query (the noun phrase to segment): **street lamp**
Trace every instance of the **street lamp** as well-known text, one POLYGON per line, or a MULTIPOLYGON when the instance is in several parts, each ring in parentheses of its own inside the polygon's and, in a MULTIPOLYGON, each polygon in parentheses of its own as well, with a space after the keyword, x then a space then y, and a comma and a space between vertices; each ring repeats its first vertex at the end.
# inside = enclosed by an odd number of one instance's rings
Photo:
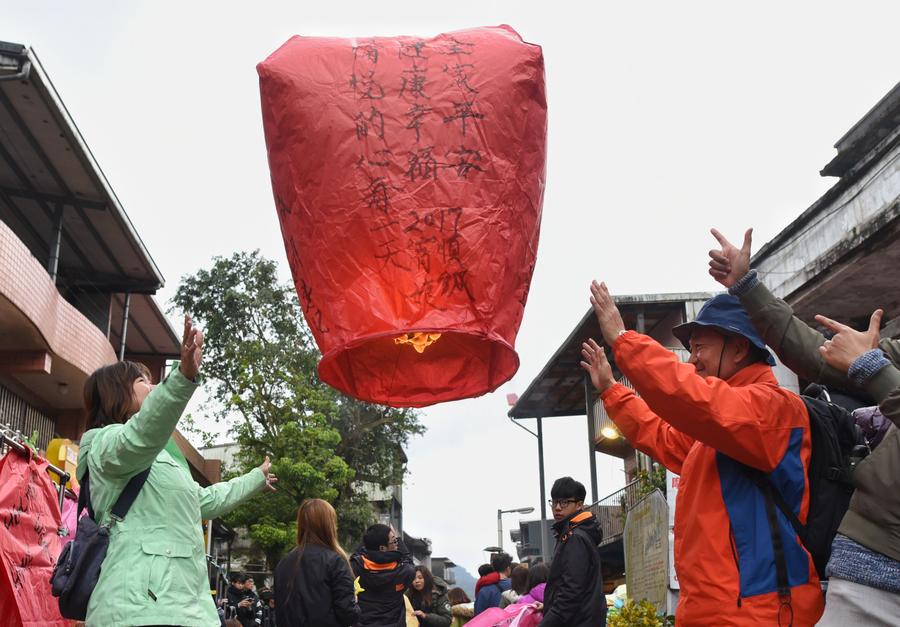
POLYGON ((617 429, 613 426, 608 425, 601 428, 601 435, 605 438, 611 440, 617 439, 621 436, 617 429))
POLYGON ((535 511, 533 507, 526 507, 524 508, 520 508, 504 510, 498 508, 497 515, 498 544, 502 552, 503 549, 502 524, 502 514, 507 513, 512 513, 529 514, 535 511))

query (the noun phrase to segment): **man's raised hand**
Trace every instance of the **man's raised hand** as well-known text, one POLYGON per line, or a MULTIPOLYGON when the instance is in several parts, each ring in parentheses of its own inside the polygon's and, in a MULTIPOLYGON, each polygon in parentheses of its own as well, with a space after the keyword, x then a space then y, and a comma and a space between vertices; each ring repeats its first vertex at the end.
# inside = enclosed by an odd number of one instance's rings
POLYGON ((604 339, 611 348, 621 332, 626 329, 618 309, 609 293, 605 283, 598 283, 595 279, 590 286, 591 294, 590 301, 601 329, 604 339))
POLYGON ((616 384, 611 367, 605 354, 605 350, 596 343, 593 339, 590 339, 582 345, 582 355, 585 360, 580 362, 582 367, 589 373, 592 383, 597 391, 602 393, 611 387, 616 384))
POLYGON ((736 247, 716 229, 711 229, 712 234, 721 246, 720 250, 710 250, 709 274, 717 281, 726 287, 730 287, 749 272, 752 243, 752 227, 745 232, 743 244, 741 248, 736 247))
POLYGON ((821 315, 816 315, 815 320, 836 333, 830 340, 826 340, 819 350, 826 363, 842 372, 847 372, 854 361, 868 351, 877 347, 880 339, 880 326, 883 313, 883 309, 878 309, 871 315, 869 327, 866 331, 857 331, 848 326, 821 315))

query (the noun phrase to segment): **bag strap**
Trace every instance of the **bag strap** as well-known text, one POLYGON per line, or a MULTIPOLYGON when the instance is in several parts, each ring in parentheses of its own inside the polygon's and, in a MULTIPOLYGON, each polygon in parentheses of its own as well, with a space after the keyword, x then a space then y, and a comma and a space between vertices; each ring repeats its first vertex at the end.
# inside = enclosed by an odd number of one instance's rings
POLYGON ((759 470, 744 466, 745 474, 757 485, 766 497, 771 499, 788 520, 804 545, 806 545, 808 527, 802 523, 797 516, 786 502, 780 492, 772 486, 767 475, 759 470))
POLYGON ((82 511, 86 508, 91 519, 95 520, 94 513, 90 497, 90 493, 89 470, 86 469, 86 471, 80 483, 80 489, 76 513, 76 521, 81 515, 82 511))
POLYGON ((776 571, 776 578, 779 595, 790 595, 790 588, 788 583, 788 579, 785 553, 777 518, 771 485, 767 483, 762 489, 766 508, 766 513, 771 534, 776 571))
POLYGON ((119 497, 111 509, 110 513, 112 518, 117 521, 121 521, 126 515, 136 499, 148 477, 151 469, 149 468, 132 477, 126 485, 119 497))
MULTIPOLYGON (((110 512, 113 519, 117 521, 122 521, 136 499, 148 477, 150 473, 150 467, 132 477, 126 485, 110 512)), ((90 494, 89 468, 86 471, 80 484, 80 490, 76 515, 80 516, 82 510, 86 508, 91 519, 96 520, 95 512, 92 505, 90 494)))
POLYGON ((764 499, 767 518, 771 536, 776 573, 776 583, 779 599, 778 624, 781 625, 782 610, 786 608, 788 617, 788 625, 793 626, 793 613, 784 546, 778 524, 776 506, 782 511, 791 522, 802 541, 805 536, 805 529, 787 505, 783 498, 770 482, 767 475, 758 470, 742 465, 748 478, 760 489, 764 499), (803 529, 802 534, 796 525, 803 529))

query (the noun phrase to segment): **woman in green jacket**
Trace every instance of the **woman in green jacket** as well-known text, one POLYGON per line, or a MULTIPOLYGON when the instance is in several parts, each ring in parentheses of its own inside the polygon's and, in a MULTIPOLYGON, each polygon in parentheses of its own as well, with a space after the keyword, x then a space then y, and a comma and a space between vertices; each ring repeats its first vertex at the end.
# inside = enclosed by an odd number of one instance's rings
POLYGON ((449 627, 452 620, 451 608, 447 596, 448 585, 440 578, 434 577, 427 567, 421 565, 416 567, 416 574, 411 586, 406 592, 421 627, 449 627))
POLYGON ((148 370, 143 365, 125 361, 98 369, 86 381, 84 395, 90 421, 101 427, 88 430, 82 438, 76 477, 82 482, 89 471, 91 501, 99 524, 110 522, 109 511, 130 478, 150 467, 150 474, 125 519, 111 523, 109 548, 87 610, 86 627, 169 625, 214 627, 221 624, 210 593, 201 520, 219 518, 251 495, 277 481, 269 472, 269 461, 243 476, 204 488, 193 480, 186 461, 171 436, 195 388, 202 354, 203 334, 186 315, 180 363, 158 387, 151 384, 148 370))

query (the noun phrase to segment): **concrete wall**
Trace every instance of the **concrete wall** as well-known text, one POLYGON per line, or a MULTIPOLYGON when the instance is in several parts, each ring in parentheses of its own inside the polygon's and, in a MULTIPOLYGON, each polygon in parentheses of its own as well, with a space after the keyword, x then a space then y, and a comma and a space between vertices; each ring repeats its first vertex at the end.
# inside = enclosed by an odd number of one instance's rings
POLYGON ((785 298, 813 279, 829 266, 838 252, 856 246, 868 235, 866 225, 876 226, 888 217, 888 213, 897 211, 896 203, 900 193, 900 144, 851 184, 838 183, 835 188, 844 187, 823 197, 822 204, 803 221, 798 221, 799 229, 782 243, 761 251, 754 263, 766 285, 779 297, 785 298))

